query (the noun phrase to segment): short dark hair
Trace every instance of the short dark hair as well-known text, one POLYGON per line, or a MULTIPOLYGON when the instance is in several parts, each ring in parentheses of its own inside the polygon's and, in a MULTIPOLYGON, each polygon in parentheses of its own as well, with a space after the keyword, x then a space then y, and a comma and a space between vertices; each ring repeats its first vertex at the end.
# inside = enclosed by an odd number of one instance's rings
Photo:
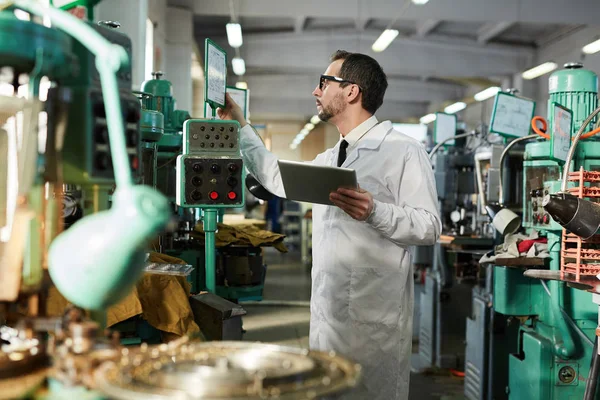
MULTIPOLYGON (((353 53, 342 50, 337 50, 331 57, 331 62, 339 60, 344 60, 341 67, 339 75, 340 78, 353 82, 360 86, 362 93, 362 107, 370 113, 373 114, 378 110, 383 103, 383 99, 388 85, 386 76, 383 70, 377 61, 371 57, 360 53, 353 53)), ((341 84, 345 86, 348 84, 341 84)))

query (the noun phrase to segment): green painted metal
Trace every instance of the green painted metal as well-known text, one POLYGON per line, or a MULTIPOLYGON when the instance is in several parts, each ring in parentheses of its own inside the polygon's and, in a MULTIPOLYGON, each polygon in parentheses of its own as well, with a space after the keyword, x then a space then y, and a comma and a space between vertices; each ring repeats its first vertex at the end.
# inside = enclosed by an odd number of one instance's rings
POLYGON ((34 400, 63 400, 67 399, 90 400, 107 400, 108 398, 102 394, 82 386, 67 386, 53 378, 48 378, 48 391, 34 397, 34 400))
POLYGON ((522 269, 500 266, 494 268, 494 289, 493 306, 495 311, 504 315, 519 316, 538 315, 541 311, 545 298, 541 295, 543 289, 539 283, 529 278, 523 276, 522 269))
POLYGON ((54 5, 58 5, 61 9, 65 10, 69 10, 79 6, 85 7, 87 11, 87 18, 90 22, 94 20, 94 7, 103 0, 74 0, 64 1, 50 0, 50 4, 54 5))
POLYGON ((217 229, 217 209, 211 208, 202 209, 204 214, 203 219, 203 227, 205 234, 205 278, 207 290, 212 293, 216 293, 216 272, 215 251, 216 253, 215 244, 215 233, 217 229))
POLYGON ((59 30, 49 28, 34 22, 20 20, 16 18, 13 11, 9 10, 0 11, 0 58, 4 66, 10 66, 21 72, 30 72, 37 66, 42 74, 53 79, 66 77, 72 74, 76 65, 72 51, 72 39, 59 30))
MULTIPOLYGON (((551 109, 553 101, 573 111, 573 117, 572 136, 574 136, 579 129, 582 123, 598 105, 598 76, 592 71, 582 68, 582 64, 575 63, 571 64, 566 64, 564 69, 554 72, 549 79, 549 89, 548 116, 552 116, 551 109)), ((586 133, 592 130, 596 119, 594 119, 585 130, 586 133)), ((549 126, 551 126, 552 121, 548 120, 549 126)))
POLYGON ((164 133, 164 116, 159 112, 151 110, 142 110, 141 115, 140 127, 141 133, 141 140, 148 142, 158 142, 161 138, 164 133))
POLYGON ((154 79, 144 81, 141 86, 141 91, 152 95, 141 99, 145 109, 157 111, 164 115, 164 130, 165 134, 159 143, 159 148, 171 148, 181 146, 181 135, 178 133, 182 131, 185 120, 190 118, 189 112, 182 110, 175 110, 175 100, 172 95, 172 85, 170 81, 161 78, 163 72, 153 72, 154 79), (179 140, 175 141, 165 138, 171 135, 177 135, 179 140))

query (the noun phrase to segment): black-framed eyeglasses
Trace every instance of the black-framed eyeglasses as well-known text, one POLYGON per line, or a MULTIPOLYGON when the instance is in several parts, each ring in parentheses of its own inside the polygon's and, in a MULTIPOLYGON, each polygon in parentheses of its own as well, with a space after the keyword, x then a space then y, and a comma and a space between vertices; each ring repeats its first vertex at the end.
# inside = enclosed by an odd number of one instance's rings
POLYGON ((322 75, 320 76, 319 85, 319 89, 322 90, 324 89, 324 85, 325 81, 332 81, 340 83, 343 83, 356 84, 359 88, 361 91, 362 89, 359 85, 354 82, 340 78, 335 76, 327 75, 322 75))

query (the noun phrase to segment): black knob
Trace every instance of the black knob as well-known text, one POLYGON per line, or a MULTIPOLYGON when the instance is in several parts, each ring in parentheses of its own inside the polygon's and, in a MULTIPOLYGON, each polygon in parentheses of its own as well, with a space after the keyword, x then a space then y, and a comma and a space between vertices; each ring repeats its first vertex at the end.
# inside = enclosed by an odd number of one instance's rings
POLYGON ((220 173, 221 169, 219 165, 217 164, 212 164, 210 168, 212 173, 216 174, 220 173))
POLYGON ((96 142, 100 144, 107 144, 108 142, 108 131, 106 126, 97 126, 95 130, 95 134, 96 142))
POLYGON ((226 141, 227 140, 229 139, 229 135, 225 135, 224 137, 226 141))
POLYGON ((108 154, 104 153, 101 153, 96 156, 96 165, 97 169, 101 170, 105 170, 109 168, 110 164, 110 160, 108 154))
POLYGON ((199 163, 195 163, 192 168, 194 172, 198 173, 202 173, 203 169, 202 165, 199 163))
POLYGON ((215 127, 213 126, 211 126, 210 130, 213 131, 215 130, 215 127))
POLYGON ((201 186, 202 184, 202 179, 198 176, 194 176, 192 179, 192 185, 197 186, 201 186))
POLYGON ((205 137, 205 139, 210 139, 210 135, 208 134, 206 134, 205 137))
POLYGON ((227 180, 227 184, 232 187, 235 187, 238 183, 238 182, 237 178, 230 176, 227 180))
POLYGON ((215 134, 215 140, 219 140, 220 138, 221 137, 217 134, 216 136, 215 134))
POLYGON ((234 146, 233 142, 232 144, 231 142, 229 145, 230 148, 233 148, 234 146))
POLYGON ((224 143, 219 143, 219 147, 222 148, 224 147, 224 143))
POLYGON ((205 126, 201 126, 200 129, 201 131, 205 131, 205 126))
POLYGON ((213 148, 214 148, 215 144, 214 143, 210 143, 210 147, 213 148))
POLYGON ((233 132, 234 130, 233 126, 232 128, 231 126, 229 129, 230 132, 233 132))
POLYGON ((201 148, 204 148, 205 147, 205 143, 203 142, 201 142, 200 145, 201 148))
POLYGON ((223 132, 225 128, 224 127, 220 127, 220 131, 223 132))
POLYGON ((238 171, 238 166, 234 163, 229 163, 227 167, 229 172, 234 173, 238 171))
POLYGON ((191 198, 196 201, 200 200, 202 197, 201 192, 197 191, 199 190, 194 190, 191 194, 191 198))

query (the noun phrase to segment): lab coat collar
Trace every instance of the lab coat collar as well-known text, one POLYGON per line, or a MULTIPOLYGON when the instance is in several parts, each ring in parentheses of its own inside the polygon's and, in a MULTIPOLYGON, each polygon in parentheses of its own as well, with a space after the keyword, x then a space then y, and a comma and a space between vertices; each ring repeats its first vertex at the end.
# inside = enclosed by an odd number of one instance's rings
MULTIPOLYGON (((392 123, 389 121, 384 121, 373 127, 356 145, 348 154, 346 160, 341 166, 348 169, 361 155, 362 151, 370 151, 379 148, 382 142, 392 128, 392 123)), ((339 145, 338 150, 339 152, 339 145)))
POLYGON ((348 143, 348 149, 351 150, 356 144, 369 130, 375 126, 378 122, 377 118, 374 115, 369 118, 353 129, 344 137, 340 136, 340 140, 346 140, 348 143))

